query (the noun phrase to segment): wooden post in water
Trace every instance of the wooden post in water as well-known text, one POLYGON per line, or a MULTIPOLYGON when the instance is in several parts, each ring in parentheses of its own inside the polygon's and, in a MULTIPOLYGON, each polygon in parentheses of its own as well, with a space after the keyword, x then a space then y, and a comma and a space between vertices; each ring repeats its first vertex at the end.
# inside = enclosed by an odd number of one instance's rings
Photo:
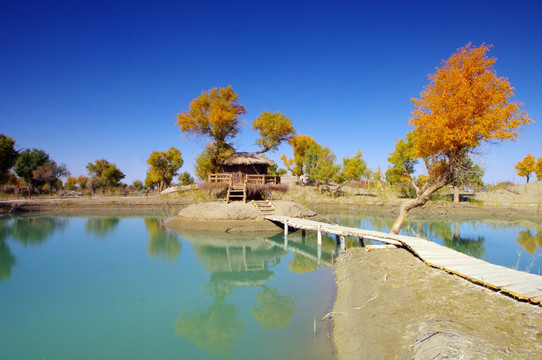
POLYGON ((317 243, 320 247, 322 244, 322 233, 320 227, 318 227, 317 236, 317 243))
POLYGON ((288 225, 286 220, 284 223, 284 249, 287 250, 288 242, 288 225))
POLYGON ((346 249, 346 241, 344 236, 340 236, 340 245, 341 251, 345 251, 346 249))
POLYGON ((358 238, 360 246, 361 247, 365 247, 365 243, 363 238, 361 237, 358 238))

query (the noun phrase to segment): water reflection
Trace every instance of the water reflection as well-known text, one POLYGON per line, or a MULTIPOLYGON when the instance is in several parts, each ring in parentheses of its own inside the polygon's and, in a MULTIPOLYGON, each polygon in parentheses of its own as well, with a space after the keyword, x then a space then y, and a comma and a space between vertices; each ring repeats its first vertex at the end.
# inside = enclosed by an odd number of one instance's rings
POLYGON ((212 354, 218 354, 229 357, 232 351, 237 345, 237 337, 244 329, 246 324, 238 318, 238 310, 234 305, 226 303, 225 298, 233 293, 232 286, 210 282, 204 285, 204 291, 211 295, 213 299, 213 304, 204 310, 195 311, 190 311, 186 313, 181 313, 175 326, 175 335, 184 337, 196 345, 212 354))
POLYGON ((144 220, 146 228, 149 234, 148 253, 150 257, 157 258, 165 258, 171 261, 177 259, 180 255, 182 246, 177 234, 164 227, 160 219, 146 218, 144 220))
POLYGON ((30 217, 24 216, 22 217, 16 217, 10 221, 11 225, 9 228, 9 233, 14 240, 26 246, 33 246, 41 243, 56 232, 65 228, 69 222, 69 219, 65 218, 49 217, 30 217))
POLYGON ((17 261, 15 257, 12 253, 7 243, 9 238, 11 238, 26 247, 38 245, 42 243, 49 237, 57 231, 65 228, 70 220, 64 218, 19 216, 15 217, 0 217, 0 282, 9 280, 11 276, 11 272, 17 261))
MULTIPOLYGON (((251 309, 250 313, 253 319, 264 329, 281 329, 288 326, 297 308, 294 297, 282 294, 274 287, 268 287, 263 284, 274 277, 273 269, 288 252, 283 247, 283 241, 267 239, 256 235, 211 234, 192 232, 180 232, 181 236, 192 243, 196 257, 202 262, 210 277, 203 290, 214 298, 212 304, 208 309, 180 313, 174 332, 179 336, 184 337, 199 347, 211 353, 229 356, 236 345, 236 339, 246 326, 244 322, 238 319, 238 309, 234 305, 226 303, 226 297, 232 295, 235 287, 256 287, 261 290, 255 296, 258 306, 251 309)), ((297 262, 303 262, 301 253, 296 255, 297 262)), ((318 267, 311 265, 312 270, 318 267)))
POLYGON ((258 303, 258 307, 251 309, 251 315, 263 329, 278 329, 285 328, 290 322, 296 310, 296 302, 292 296, 280 295, 277 288, 269 288, 262 286, 262 291, 255 296, 258 303))
POLYGON ((0 239, 0 282, 5 281, 10 279, 12 267, 16 264, 16 259, 12 254, 4 239, 0 239))
POLYGON ((538 251, 542 250, 542 232, 535 233, 529 230, 524 231, 520 231, 517 237, 516 242, 521 246, 532 256, 537 250, 537 244, 538 246, 538 251))
POLYGON ((92 234, 99 238, 103 238, 113 233, 118 225, 120 221, 118 217, 91 217, 93 218, 88 218, 86 223, 85 228, 88 234, 92 234))
MULTIPOLYGON (((415 215, 408 218, 402 230, 402 234, 417 236, 437 242, 461 252, 497 264, 523 270, 531 269, 536 273, 542 269, 542 256, 538 256, 542 250, 542 222, 525 219, 507 219, 490 216, 434 215, 415 215), (522 257, 520 253, 524 251, 532 258, 522 257)), ((396 217, 394 214, 384 212, 368 214, 349 211, 344 211, 339 213, 327 214, 328 219, 342 225, 380 231, 388 233, 396 217)))

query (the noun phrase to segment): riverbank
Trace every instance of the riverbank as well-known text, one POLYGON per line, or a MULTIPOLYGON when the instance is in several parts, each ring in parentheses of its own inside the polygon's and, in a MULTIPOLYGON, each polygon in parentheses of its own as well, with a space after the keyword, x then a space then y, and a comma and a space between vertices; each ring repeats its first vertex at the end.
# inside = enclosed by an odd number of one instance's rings
POLYGON ((520 302, 429 266, 403 249, 381 249, 370 251, 362 249, 350 249, 336 261, 335 272, 338 290, 333 312, 334 327, 334 339, 339 359, 361 358, 365 359, 400 358, 427 359, 440 358, 495 358, 533 359, 542 357, 542 307, 520 302))

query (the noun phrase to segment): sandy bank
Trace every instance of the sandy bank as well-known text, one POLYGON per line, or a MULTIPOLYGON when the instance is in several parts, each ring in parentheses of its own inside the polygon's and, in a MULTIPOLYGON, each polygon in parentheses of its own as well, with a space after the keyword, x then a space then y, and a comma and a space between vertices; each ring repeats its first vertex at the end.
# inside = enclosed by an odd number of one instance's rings
MULTIPOLYGON (((177 216, 169 220, 165 225, 176 231, 189 230, 204 231, 227 232, 279 232, 283 230, 280 227, 266 220, 264 214, 260 213, 256 206, 251 203, 234 202, 230 203, 220 202, 193 204, 182 209, 177 216)), ((315 212, 301 205, 291 201, 274 200, 273 203, 275 210, 274 215, 284 215, 302 218, 309 218, 318 221, 326 220, 315 212)))
POLYGON ((363 249, 350 249, 340 256, 335 266, 338 294, 334 309, 334 338, 339 359, 388 359, 395 358, 406 359, 461 358, 478 359, 499 358, 529 359, 542 358, 542 308, 534 305, 523 303, 428 266, 403 249, 381 249, 368 252, 363 249))

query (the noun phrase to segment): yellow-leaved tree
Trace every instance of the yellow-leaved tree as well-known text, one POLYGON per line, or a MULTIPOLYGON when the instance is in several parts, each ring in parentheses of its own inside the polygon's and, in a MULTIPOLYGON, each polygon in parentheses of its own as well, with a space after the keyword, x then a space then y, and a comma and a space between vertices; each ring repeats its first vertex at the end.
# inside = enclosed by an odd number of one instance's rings
POLYGON ((186 132, 198 136, 205 136, 209 137, 211 141, 207 144, 205 151, 200 155, 201 159, 196 165, 196 173, 202 174, 204 178, 209 173, 215 172, 218 168, 217 162, 220 158, 224 158, 230 155, 234 152, 233 139, 238 133, 241 125, 240 118, 246 111, 243 105, 239 104, 237 95, 231 86, 223 88, 214 88, 208 91, 203 91, 199 97, 192 100, 189 106, 189 110, 182 112, 177 115, 177 124, 182 132, 186 132), (199 164, 204 164, 202 169, 198 169, 199 164))
POLYGON ((401 205, 399 215, 390 232, 398 234, 411 209, 424 205, 435 191, 450 183, 464 172, 465 159, 485 142, 497 142, 516 139, 519 134, 519 128, 531 122, 525 111, 521 110, 522 104, 511 100, 514 96, 513 88, 505 77, 498 77, 493 66, 497 59, 486 56, 491 46, 483 45, 472 48, 470 43, 455 52, 436 69, 436 73, 429 75, 430 82, 421 93, 419 98, 413 98, 414 108, 409 123, 413 128, 407 139, 413 146, 412 158, 422 158, 427 169, 429 179, 422 186, 416 189, 417 198, 406 201, 401 205))
POLYGON ((518 161, 515 166, 516 171, 518 175, 522 177, 526 177, 526 182, 529 183, 530 176, 535 170, 536 161, 533 155, 529 153, 525 157, 522 161, 518 161))

